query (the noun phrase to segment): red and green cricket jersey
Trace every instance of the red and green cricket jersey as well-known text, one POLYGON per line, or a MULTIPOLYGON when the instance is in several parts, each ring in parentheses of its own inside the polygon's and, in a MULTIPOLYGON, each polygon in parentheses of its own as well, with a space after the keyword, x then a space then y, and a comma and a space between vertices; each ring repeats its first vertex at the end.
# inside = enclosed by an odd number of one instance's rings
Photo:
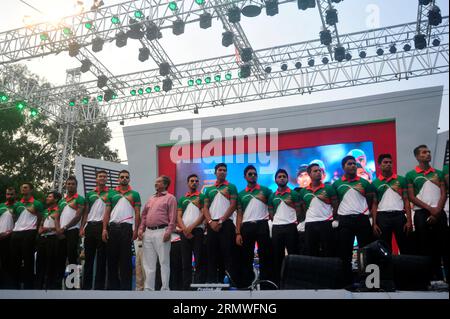
MULTIPOLYGON (((57 205, 56 205, 52 207, 49 207, 43 211, 43 213, 42 226, 46 228, 54 228, 56 227, 55 222, 56 218, 58 217, 60 213, 59 209, 57 205)), ((44 234, 48 235, 52 235, 56 233, 55 231, 51 231, 44 234)))
POLYGON ((16 211, 16 217, 17 219, 13 231, 18 231, 33 230, 37 229, 38 216, 42 216, 42 214, 44 207, 42 203, 34 198, 35 197, 30 197, 28 200, 22 199, 17 203, 16 211))
MULTIPOLYGON (((413 189, 416 197, 423 202, 432 207, 437 207, 440 199, 441 194, 440 187, 444 182, 444 176, 442 172, 438 170, 431 167, 427 170, 423 170, 417 165, 416 168, 410 171, 406 174, 406 178, 407 182, 409 188, 413 189)), ((423 208, 415 205, 413 210, 419 210, 423 208)))
POLYGON ((112 208, 110 216, 110 223, 127 223, 134 224, 135 208, 141 208, 141 201, 139 193, 133 190, 129 185, 126 190, 122 190, 119 186, 113 190, 109 192, 106 202, 106 206, 110 206, 112 208))
POLYGON ((268 202, 272 192, 269 188, 257 184, 252 188, 247 187, 238 194, 238 200, 237 202, 238 208, 243 214, 243 218, 242 222, 255 221, 269 219, 268 202))
POLYGON ((209 199, 209 211, 212 219, 215 220, 219 219, 223 216, 230 205, 230 200, 237 200, 237 189, 235 185, 228 182, 229 181, 225 181, 220 184, 216 182, 213 186, 207 187, 205 193, 205 199, 209 199))
POLYGON ((388 178, 386 178, 382 175, 379 175, 377 179, 374 180, 373 185, 376 190, 377 194, 378 204, 378 211, 382 212, 391 211, 404 211, 404 198, 407 198, 407 185, 406 180, 403 176, 399 176, 394 174, 388 178))
MULTIPOLYGON (((178 209, 181 210, 183 223, 187 227, 188 227, 196 222, 200 215, 202 215, 202 210, 204 203, 205 195, 197 191, 192 193, 188 192, 178 200, 178 209)), ((198 227, 205 227, 201 223, 198 227)))
MULTIPOLYGON (((83 210, 86 204, 86 199, 77 193, 72 196, 67 195, 59 201, 58 205, 60 212, 60 224, 61 228, 62 228, 69 224, 73 219, 76 215, 78 209, 83 210)), ((80 222, 70 228, 70 230, 73 229, 80 228, 80 222)))
POLYGON ((297 222, 297 211, 300 205, 300 196, 298 192, 294 191, 287 187, 284 191, 281 192, 278 190, 270 196, 268 203, 269 209, 273 217, 273 225, 283 225, 295 223, 297 222))
POLYGON ((8 202, 2 203, 0 205, 0 234, 3 233, 10 231, 14 228, 14 221, 15 211, 17 206, 17 202, 10 202, 6 201, 8 202))
POLYGON ((342 178, 334 182, 333 185, 339 198, 340 202, 338 210, 338 214, 343 216, 348 215, 362 214, 369 215, 370 212, 368 206, 366 196, 371 195, 376 196, 374 187, 366 180, 357 176, 349 181, 344 174, 342 178))
POLYGON ((100 191, 97 187, 91 191, 86 194, 87 203, 89 204, 89 211, 87 219, 88 222, 95 222, 102 221, 104 214, 106 206, 106 202, 110 191, 108 187, 106 187, 100 191))
POLYGON ((331 204, 332 200, 337 200, 337 195, 335 189, 330 185, 326 185, 322 183, 316 188, 313 188, 312 183, 308 187, 300 189, 300 198, 305 202, 307 211, 306 214, 305 222, 314 222, 328 220, 333 220, 333 209, 331 204))

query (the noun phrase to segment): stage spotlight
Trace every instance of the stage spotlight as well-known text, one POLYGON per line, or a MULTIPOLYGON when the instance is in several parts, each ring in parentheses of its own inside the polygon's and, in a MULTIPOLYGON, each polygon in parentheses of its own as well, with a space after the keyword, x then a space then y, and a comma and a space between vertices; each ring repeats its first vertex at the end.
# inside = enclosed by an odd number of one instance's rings
POLYGON ((234 43, 233 42, 234 34, 230 31, 226 31, 222 33, 222 45, 226 47, 227 47, 234 43))
POLYGON ((392 44, 389 49, 389 51, 391 54, 395 54, 397 51, 397 49, 395 45, 393 44, 392 44))
POLYGON ((268 67, 265 67, 264 71, 268 74, 271 73, 272 69, 270 66, 266 66, 268 67))
POLYGON ((116 46, 120 48, 126 46, 127 44, 127 38, 128 40, 127 34, 123 31, 121 31, 117 33, 116 38, 116 46))
POLYGON ((382 56, 384 54, 384 50, 382 48, 378 48, 376 52, 378 56, 382 56))
POLYGON ((185 23, 183 20, 178 18, 178 19, 174 21, 172 27, 174 36, 175 35, 180 35, 184 33, 185 23))
POLYGON ((162 38, 162 34, 159 27, 153 22, 150 21, 147 23, 146 34, 147 39, 151 41, 154 40, 162 38))
POLYGON ((425 48, 427 46, 426 37, 424 34, 418 34, 414 36, 414 40, 415 48, 421 50, 425 48))
POLYGON ((92 51, 94 52, 98 52, 102 50, 105 41, 101 38, 100 37, 96 37, 96 38, 92 40, 92 51))
POLYGON ((147 47, 144 47, 139 49, 139 53, 138 57, 139 61, 143 62, 149 59, 150 51, 147 47))
POLYGON ((254 17, 258 16, 261 12, 261 7, 256 5, 250 4, 242 8, 241 12, 242 14, 243 15, 247 17, 254 17))
POLYGON ((159 66, 159 74, 162 76, 166 76, 170 74, 170 64, 166 62, 162 62, 159 66))
POLYGON ((312 58, 308 60, 308 66, 313 67, 315 63, 314 59, 312 58))
POLYGON ((71 106, 72 107, 76 105, 76 103, 75 98, 74 100, 73 98, 69 100, 69 106, 71 106))
POLYGON ((432 43, 433 46, 439 46, 440 44, 440 40, 437 38, 433 40, 432 43))
POLYGON ((348 61, 350 61, 352 58, 352 56, 350 52, 347 52, 345 55, 345 59, 348 61))
POLYGON ((171 90, 173 85, 173 83, 171 79, 169 78, 167 78, 163 80, 163 87, 162 85, 163 91, 167 92, 171 90))
POLYGON ((240 9, 236 6, 234 6, 229 9, 228 10, 227 14, 229 22, 232 23, 236 23, 240 22, 241 18, 241 13, 240 9))
POLYGON ((419 4, 422 5, 426 6, 427 5, 432 1, 430 0, 419 0, 419 4))
POLYGON ((302 63, 298 61, 298 62, 295 63, 295 65, 296 69, 300 69, 302 67, 302 63))
POLYGON ((81 61, 81 65, 80 70, 82 73, 87 73, 85 72, 89 71, 90 67, 91 67, 92 63, 89 59, 85 59, 81 61))
POLYGON ((403 50, 406 52, 407 52, 411 50, 411 45, 407 43, 403 46, 403 50))
POLYGON ((136 39, 138 40, 143 38, 144 34, 144 33, 142 30, 142 25, 136 20, 132 18, 130 18, 130 22, 129 26, 130 30, 127 31, 127 36, 132 39, 136 39))
POLYGON ((360 51, 359 53, 359 57, 362 58, 366 58, 367 54, 365 51, 360 51))
POLYGON ((0 103, 3 103, 8 101, 9 100, 9 96, 5 93, 4 92, 0 92, 0 103))
POLYGON ((326 9, 325 16, 326 24, 331 25, 335 25, 337 22, 338 24, 338 19, 337 10, 335 9, 328 9, 327 11, 326 9))
POLYGON ((109 102, 111 100, 116 98, 117 96, 113 90, 109 89, 107 89, 104 93, 104 100, 105 102, 109 102))
POLYGON ((80 46, 77 42, 73 42, 69 43, 69 55, 70 57, 74 57, 79 54, 80 46))
POLYGON ((332 3, 339 3, 343 0, 331 0, 332 3))
POLYGON ((199 114, 199 111, 197 106, 195 106, 194 110, 194 114, 199 114))
POLYGON ((32 118, 37 117, 37 116, 39 113, 38 109, 34 108, 30 108, 30 115, 32 118))
POLYGON ((273 16, 279 13, 278 2, 278 0, 267 0, 265 1, 266 11, 266 15, 271 16, 273 16))
POLYGON ((240 77, 242 78, 246 78, 250 76, 251 74, 251 69, 249 64, 245 64, 240 67, 240 77))
POLYGON ((98 88, 102 88, 106 86, 107 84, 108 79, 105 75, 101 75, 99 76, 98 77, 97 84, 98 88))
POLYGON ((281 64, 281 67, 280 67, 282 71, 286 71, 288 69, 288 65, 285 63, 281 64))
POLYGON ((328 30, 324 30, 319 33, 320 35, 320 41, 323 45, 327 46, 331 44, 332 40, 331 32, 328 30))
POLYGON ((322 62, 324 65, 328 64, 329 60, 327 57, 323 57, 322 62))
POLYGON ((242 61, 244 62, 248 62, 252 60, 253 56, 253 52, 252 48, 243 48, 239 50, 240 56, 242 61))
POLYGON ((101 0, 95 0, 93 5, 91 7, 91 11, 97 10, 99 8, 104 5, 104 2, 101 0))
POLYGON ((342 62, 345 58, 345 48, 341 46, 340 47, 336 47, 334 51, 334 59, 339 62, 342 62))
POLYGON ((315 8, 316 2, 315 4, 315 0, 297 0, 298 9, 305 10, 309 8, 315 8))
POLYGON ((436 26, 437 26, 442 23, 442 17, 440 8, 438 6, 434 5, 428 12, 428 17, 429 25, 436 26))
POLYGON ((200 15, 200 28, 205 29, 206 29, 212 26, 212 16, 210 13, 206 12, 200 15))

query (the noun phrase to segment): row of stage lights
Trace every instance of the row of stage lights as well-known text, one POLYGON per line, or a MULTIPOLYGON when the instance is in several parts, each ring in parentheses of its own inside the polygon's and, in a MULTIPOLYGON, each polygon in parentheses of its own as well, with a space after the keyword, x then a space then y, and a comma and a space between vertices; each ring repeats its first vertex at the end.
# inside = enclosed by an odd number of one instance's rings
MULTIPOLYGON (((31 118, 36 118, 39 114, 39 110, 35 107, 30 106, 24 101, 14 101, 13 104, 18 111, 22 112, 26 110, 28 110, 28 112, 31 118)), ((10 98, 6 93, 2 92, 0 92, 0 105, 3 105, 8 103, 10 99, 10 98)))

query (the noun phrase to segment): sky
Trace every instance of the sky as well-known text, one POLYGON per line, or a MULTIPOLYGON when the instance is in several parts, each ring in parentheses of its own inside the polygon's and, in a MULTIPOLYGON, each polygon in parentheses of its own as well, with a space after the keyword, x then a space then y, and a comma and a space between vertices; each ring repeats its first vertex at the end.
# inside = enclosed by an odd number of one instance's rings
MULTIPOLYGON (((188 112, 153 116, 145 119, 125 121, 125 126, 190 118, 198 118, 236 113, 274 108, 339 100, 376 94, 440 85, 444 85, 444 93, 438 132, 449 130, 449 85, 448 74, 442 74, 401 81, 389 82, 314 93, 310 95, 302 95, 256 101, 248 103, 229 105, 201 110, 199 115, 188 112)), ((254 50, 292 43, 316 39, 322 25, 317 8, 304 11, 298 10, 295 2, 280 5, 278 15, 269 18, 264 11, 257 17, 250 18, 242 16, 241 25, 254 50)), ((335 5, 339 16, 338 29, 340 34, 355 32, 374 28, 413 22, 417 19, 417 0, 347 0, 335 5)), ((175 64, 234 54, 233 46, 226 48, 221 45, 221 34, 223 30, 221 23, 215 19, 210 29, 200 29, 197 23, 188 24, 185 29, 185 33, 179 36, 172 35, 171 30, 163 30, 163 38, 159 41, 175 64)), ((2 9, 0 13, 0 32, 23 27, 25 22, 36 21, 56 21, 60 18, 73 14, 76 9, 74 0, 2 0, 2 9), (42 12, 40 13, 23 3, 23 1, 42 12)), ((143 63, 137 60, 139 46, 139 41, 129 40, 127 47, 117 48, 114 43, 108 44, 96 56, 114 75, 118 75, 156 68, 156 64, 150 59, 143 63)), ((66 69, 81 66, 77 59, 69 57, 67 51, 56 56, 52 55, 41 58, 35 58, 25 62, 31 71, 43 77, 56 86, 65 83, 66 69)), ((112 131, 111 149, 118 149, 120 159, 125 163, 127 159, 121 124, 115 122, 110 124, 112 131)), ((440 7, 443 17, 449 14, 449 5, 447 1, 436 0, 436 4, 440 7)), ((104 0, 105 6, 125 2, 118 0, 104 0)), ((85 81, 93 79, 92 74, 84 73, 81 80, 85 81)), ((90 8, 94 0, 84 0, 85 7, 90 8)))

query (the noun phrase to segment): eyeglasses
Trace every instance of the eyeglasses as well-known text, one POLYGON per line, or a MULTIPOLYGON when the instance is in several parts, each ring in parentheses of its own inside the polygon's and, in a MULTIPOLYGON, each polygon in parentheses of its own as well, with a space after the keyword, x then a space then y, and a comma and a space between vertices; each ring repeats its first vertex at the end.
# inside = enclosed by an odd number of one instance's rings
POLYGON ((198 183, 199 183, 199 180, 192 180, 189 182, 198 183))
POLYGON ((259 175, 255 172, 256 173, 250 172, 246 174, 251 177, 251 176, 255 176, 259 175))
POLYGON ((130 179, 130 177, 128 176, 121 176, 118 178, 123 179, 130 179))

